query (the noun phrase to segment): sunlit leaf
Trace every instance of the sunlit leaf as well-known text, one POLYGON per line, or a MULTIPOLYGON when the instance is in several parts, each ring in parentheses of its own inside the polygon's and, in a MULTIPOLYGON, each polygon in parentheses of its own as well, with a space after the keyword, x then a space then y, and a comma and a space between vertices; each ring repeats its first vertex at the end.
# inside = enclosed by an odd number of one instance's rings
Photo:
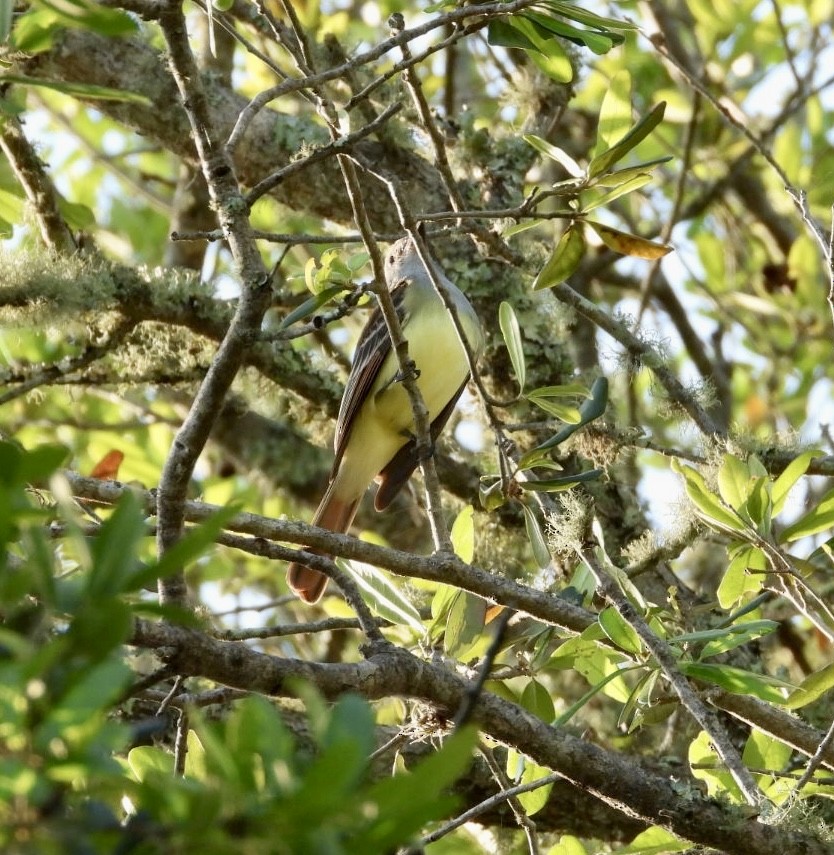
POLYGON ((771 676, 749 672, 735 666, 681 661, 679 667, 682 673, 689 677, 716 685, 735 694, 750 695, 771 703, 784 704, 786 696, 784 689, 794 689, 795 686, 771 676))
POLYGON ((422 633, 424 629, 419 613, 415 607, 391 581, 387 574, 377 568, 363 562, 352 560, 341 560, 337 563, 346 569, 359 587, 363 597, 374 613, 398 625, 407 625, 416 632, 422 633))
POLYGON ((631 92, 632 86, 630 72, 625 68, 619 70, 610 80, 606 89, 600 109, 597 131, 597 140, 593 152, 594 156, 600 155, 626 136, 632 125, 632 101, 631 92))
POLYGON ((472 505, 466 505, 458 514, 452 526, 450 535, 455 554, 464 562, 471 563, 474 556, 475 541, 474 512, 472 505))
POLYGON ((499 307, 499 324, 519 386, 523 390, 526 380, 526 364, 519 324, 513 307, 507 301, 502 301, 499 307))
POLYGON ((635 654, 640 654, 644 648, 637 632, 620 614, 613 606, 607 606, 599 615, 599 622, 608 638, 616 645, 628 653, 635 654))
POLYGON ((591 177, 607 172, 613 165, 624 157, 631 151, 659 125, 663 118, 666 106, 665 102, 661 102, 652 109, 647 115, 640 119, 628 133, 618 142, 602 153, 593 158, 589 166, 588 172, 591 177))
POLYGON ((813 509, 791 525, 786 527, 779 535, 779 541, 783 543, 790 542, 834 528, 834 490, 827 492, 813 509))
POLYGON ((550 159, 558 163, 573 177, 578 178, 582 178, 585 174, 583 169, 579 165, 567 152, 560 148, 533 134, 525 134, 522 137, 527 143, 550 159))
POLYGON ((569 278, 576 270, 585 254, 586 248, 585 241, 581 225, 577 223, 571 223, 562 234, 553 252, 534 280, 533 289, 539 290, 557 285, 569 278))
POLYGON ((151 107, 151 101, 145 96, 138 93, 90 84, 30 77, 24 75, 4 72, 0 74, 0 84, 8 83, 49 89, 83 99, 92 100, 122 101, 151 107))

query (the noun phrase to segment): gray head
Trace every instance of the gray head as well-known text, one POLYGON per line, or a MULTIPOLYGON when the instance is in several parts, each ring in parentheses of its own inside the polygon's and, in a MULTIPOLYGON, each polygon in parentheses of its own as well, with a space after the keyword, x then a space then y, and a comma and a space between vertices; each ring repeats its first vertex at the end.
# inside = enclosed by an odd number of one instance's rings
MULTIPOLYGON (((398 240, 390 247, 385 255, 385 276, 388 284, 391 289, 403 280, 420 281, 430 282, 426 269, 416 251, 410 237, 406 236, 398 240)), ((432 260, 432 266, 436 275, 448 281, 436 261, 432 260)))

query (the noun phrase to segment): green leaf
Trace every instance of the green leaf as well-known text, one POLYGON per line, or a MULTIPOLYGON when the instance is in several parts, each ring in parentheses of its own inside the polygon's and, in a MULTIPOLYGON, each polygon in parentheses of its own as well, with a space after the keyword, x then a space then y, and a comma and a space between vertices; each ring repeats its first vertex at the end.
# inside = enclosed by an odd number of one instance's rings
MULTIPOLYGON (((551 781, 550 783, 518 795, 517 799, 528 816, 532 816, 546 806, 554 785, 551 781)), ((518 784, 526 784, 543 779, 551 774, 551 770, 545 767, 540 766, 526 757, 524 764, 524 768, 518 784)))
POLYGON ((138 27, 136 21, 127 13, 119 9, 109 8, 91 0, 35 0, 35 5, 49 9, 64 25, 86 29, 108 36, 120 36, 130 34, 136 31, 138 27))
POLYGON ((488 29, 488 41, 491 45, 522 49, 528 52, 530 58, 545 74, 558 82, 569 83, 573 78, 573 69, 569 59, 556 40, 542 35, 533 22, 520 16, 509 19, 501 18, 491 22, 488 29))
POLYGON ((507 301, 502 301, 499 307, 499 324, 520 389, 523 390, 526 380, 526 363, 518 320, 512 306, 507 301))
POLYGON ((283 330, 287 328, 296 322, 313 314, 324 305, 330 302, 335 296, 350 291, 350 288, 343 285, 335 285, 324 289, 306 300, 295 309, 282 319, 278 329, 283 330))
POLYGON ((494 475, 483 475, 479 481, 479 500, 481 505, 487 512, 491 512, 504 505, 508 501, 504 491, 504 487, 501 477, 494 475))
POLYGON ((641 654, 643 650, 642 642, 637 632, 620 614, 613 606, 608 606, 600 612, 598 620, 606 635, 614 644, 630 654, 637 655, 641 654))
POLYGON ((527 536, 531 546, 534 559, 539 568, 543 569, 549 566, 551 562, 551 556, 548 547, 537 518, 532 510, 526 505, 522 503, 521 507, 524 513, 527 536))
POLYGON ((580 428, 604 414, 608 398, 608 380, 604 377, 599 377, 594 382, 590 391, 590 397, 580 406, 580 420, 578 424, 568 424, 548 440, 523 455, 519 463, 519 468, 525 468, 529 465, 529 461, 537 457, 544 451, 559 445, 567 439, 580 428))
POLYGON ((630 72, 626 69, 621 69, 611 78, 606 89, 600 109, 596 143, 593 152, 594 157, 600 155, 626 136, 632 124, 631 90, 632 84, 630 72))
POLYGON ((622 37, 616 34, 603 33, 577 28, 560 20, 528 9, 521 13, 522 17, 535 25, 542 39, 547 40, 550 34, 564 38, 579 46, 586 46, 596 54, 602 55, 610 51, 615 42, 622 43, 622 37))
POLYGON ((24 452, 17 469, 18 483, 27 484, 42 484, 68 459, 70 452, 66 446, 54 444, 56 445, 42 445, 24 452))
POLYGON ((425 629, 418 611, 384 572, 373 566, 360 561, 338 559, 337 564, 348 572, 357 584, 364 599, 373 613, 390 621, 396 625, 405 625, 422 634, 425 629))
POLYGON ((588 172, 591 177, 607 172, 613 165, 624 157, 632 150, 656 128, 663 119, 666 103, 662 101, 652 109, 647 115, 640 119, 634 127, 617 143, 602 153, 593 158, 589 166, 588 172))
POLYGON ((524 134, 521 138, 538 151, 550 159, 560 164, 568 174, 575 178, 583 178, 585 174, 583 169, 579 165, 569 154, 562 149, 533 134, 524 134))
POLYGON ((455 781, 465 774, 471 763, 471 756, 477 740, 477 728, 463 727, 445 739, 441 749, 420 762, 408 773, 381 780, 362 793, 362 811, 375 818, 369 828, 351 835, 349 847, 344 850, 351 855, 393 851, 406 842, 429 821, 449 815, 458 800, 444 793, 455 781))
POLYGON ((11 31, 11 26, 13 18, 15 4, 13 0, 0 0, 0 44, 5 44, 11 31))
POLYGON ((533 290, 541 290, 559 284, 569 278, 576 270, 585 254, 586 245, 582 227, 578 223, 573 223, 565 229, 551 255, 536 277, 533 284, 533 290))
POLYGON ((726 504, 738 511, 748 498, 750 486, 751 474, 746 464, 732 455, 724 455, 722 466, 719 470, 717 478, 720 495, 726 504))
POLYGON ((621 30, 632 31, 637 29, 637 25, 627 20, 604 17, 579 7, 572 3, 558 0, 543 0, 536 5, 547 8, 556 14, 604 32, 611 30, 617 31, 621 30))
POLYGON ((130 578, 130 587, 135 590, 150 581, 168 576, 181 571, 187 564, 204 554, 214 543, 218 535, 239 511, 239 504, 229 503, 195 527, 189 529, 158 561, 136 571, 130 578))
POLYGON ((690 844, 665 829, 655 826, 639 834, 629 845, 617 850, 618 855, 671 855, 676 852, 682 852, 690 849, 690 844))
POLYGON ((750 570, 763 570, 767 565, 767 561, 761 550, 747 545, 743 550, 733 557, 717 589, 717 598, 722 608, 728 609, 741 601, 746 595, 759 593, 766 578, 762 573, 748 572, 750 570))
POLYGON ((834 662, 807 676, 802 682, 789 696, 784 705, 789 710, 799 709, 819 699, 834 687, 834 662))
POLYGON ((521 706, 544 722, 548 723, 552 722, 555 716, 555 710, 552 698, 549 692, 542 683, 534 678, 530 678, 523 690, 520 699, 521 706))
POLYGON ((573 488, 578 484, 596 480, 605 471, 601 469, 593 469, 588 471, 574 475, 551 479, 544 479, 521 481, 517 482, 524 491, 531 492, 562 492, 573 488))
POLYGON ((716 685, 735 694, 751 695, 765 701, 782 705, 786 703, 784 689, 795 689, 792 684, 767 675, 756 674, 733 666, 681 661, 679 667, 682 673, 691 678, 716 685))
POLYGON ((666 163, 674 159, 673 155, 668 155, 608 173, 596 177, 588 186, 618 187, 631 178, 638 175, 651 172, 657 166, 661 164, 666 163))
POLYGON ((156 776, 174 779, 174 755, 160 748, 149 746, 139 746, 130 750, 127 756, 128 766, 136 781, 145 782, 149 777, 156 776))
POLYGON ((83 99, 92 100, 122 101, 147 106, 152 106, 150 99, 138 93, 90 84, 77 83, 29 77, 21 74, 3 73, 0 76, 0 84, 8 83, 45 88, 83 99))
POLYGON ((684 634, 668 640, 677 643, 693 642, 698 643, 707 642, 698 658, 702 660, 729 651, 773 632, 779 627, 779 622, 768 620, 757 620, 732 625, 720 629, 684 634))
POLYGON ((652 180, 652 176, 646 173, 640 173, 624 181, 617 186, 588 203, 582 204, 581 209, 582 213, 586 214, 600 207, 608 205, 615 200, 646 185, 652 180))
POLYGON ((683 476, 686 493, 695 506, 697 515, 712 527, 724 532, 738 533, 743 532, 746 527, 744 522, 731 510, 722 505, 718 497, 711 493, 707 487, 702 476, 692 467, 686 466, 675 460, 672 464, 672 470, 683 476))
POLYGON ((822 455, 821 451, 811 450, 802 453, 793 459, 774 482, 771 491, 771 495, 773 506, 772 512, 775 517, 781 512, 790 491, 798 481, 807 471, 813 459, 822 455))
POLYGON ((785 769, 792 755, 792 748, 787 744, 760 730, 753 728, 746 742, 742 756, 742 760, 748 768, 759 770, 771 770, 780 772, 785 769))
POLYGON ((474 509, 472 505, 466 505, 458 514, 452 526, 450 535, 455 554, 464 562, 471 563, 474 556, 475 540, 474 517, 474 509))
POLYGON ((485 625, 487 603, 479 597, 464 591, 458 591, 448 614, 444 644, 446 653, 455 658, 460 658, 466 655, 479 640, 485 625))
POLYGON ((137 545, 146 535, 145 520, 138 501, 129 491, 123 495, 112 514, 100 527, 97 535, 91 545, 92 565, 86 589, 87 596, 94 600, 114 596, 124 590, 138 563, 137 545))
POLYGON ((783 530, 779 536, 780 543, 787 543, 831 529, 834 525, 834 489, 823 496, 818 505, 794 523, 783 530))

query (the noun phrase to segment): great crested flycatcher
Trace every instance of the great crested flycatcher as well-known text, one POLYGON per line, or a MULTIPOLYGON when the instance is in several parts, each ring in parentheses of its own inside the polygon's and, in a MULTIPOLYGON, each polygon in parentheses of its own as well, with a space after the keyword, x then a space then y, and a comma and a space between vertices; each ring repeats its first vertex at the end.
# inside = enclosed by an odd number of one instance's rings
MULTIPOLYGON (((411 476, 418 463, 412 407, 407 393, 399 379, 399 367, 381 311, 376 307, 361 334, 338 415, 334 442, 335 458, 327 488, 314 517, 313 524, 339 533, 348 531, 363 495, 373 478, 380 484, 374 500, 377 512, 386 508, 411 476)), ((418 370, 417 384, 428 410, 432 441, 441 433, 470 377, 468 360, 450 315, 408 236, 391 245, 385 260, 385 276, 408 346, 408 351, 418 370)), ((483 334, 477 315, 463 293, 444 275, 437 263, 432 261, 433 273, 453 303, 472 354, 476 359, 483 347, 483 334)), ((329 578, 304 564, 292 563, 288 570, 288 585, 304 602, 315 603, 322 595, 329 578)))

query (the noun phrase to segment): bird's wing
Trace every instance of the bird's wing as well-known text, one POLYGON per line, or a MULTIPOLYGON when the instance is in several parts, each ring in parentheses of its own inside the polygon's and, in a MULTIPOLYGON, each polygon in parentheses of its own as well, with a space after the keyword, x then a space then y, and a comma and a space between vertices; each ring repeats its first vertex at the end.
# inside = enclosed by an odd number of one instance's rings
MULTIPOLYGON (((376 510, 381 511, 387 508, 409 479, 419 463, 415 438, 410 438, 376 477, 379 484, 375 497, 374 504, 376 510)), ((430 426, 430 437, 433 445, 442 432, 469 380, 468 376, 459 388, 430 426)))
MULTIPOLYGON (((380 308, 376 307, 373 312, 359 338, 351 370, 340 406, 334 442, 335 458, 332 471, 334 475, 338 468, 348 442, 355 419, 376 381, 388 355, 391 351, 391 339, 380 308)), ((404 299, 408 281, 404 280, 392 288, 391 295, 400 322, 403 326, 407 320, 404 299)))

